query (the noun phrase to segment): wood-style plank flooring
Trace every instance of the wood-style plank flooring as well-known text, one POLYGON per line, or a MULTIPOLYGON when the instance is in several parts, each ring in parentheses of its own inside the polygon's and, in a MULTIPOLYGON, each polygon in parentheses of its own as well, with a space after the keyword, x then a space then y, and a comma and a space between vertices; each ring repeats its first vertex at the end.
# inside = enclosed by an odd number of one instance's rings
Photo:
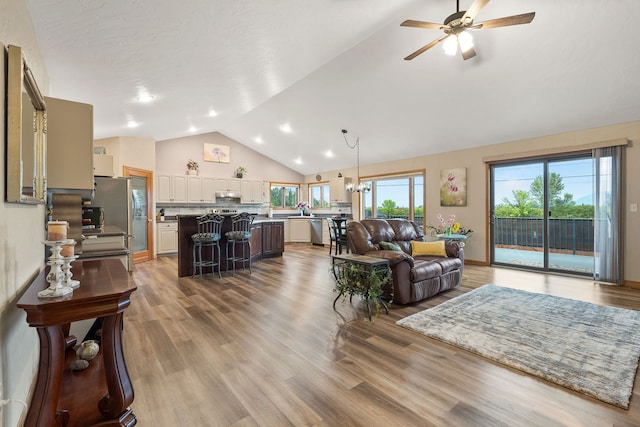
POLYGON ((623 308, 640 309, 640 290, 597 285, 590 280, 488 267, 466 266, 462 286, 412 306, 392 305, 389 316, 382 312, 372 324, 363 320, 367 311, 359 298, 336 303, 337 312, 331 308, 335 295, 329 270, 330 260, 327 248, 288 244, 284 256, 253 263, 253 273, 240 271, 233 277, 194 279, 177 277, 177 258, 167 256, 135 266, 134 278, 138 287, 125 314, 124 340, 126 361, 136 394, 132 408, 142 426, 485 426, 640 426, 640 391, 636 385, 629 410, 620 409, 514 370, 395 325, 395 321, 486 284, 493 283, 623 308))

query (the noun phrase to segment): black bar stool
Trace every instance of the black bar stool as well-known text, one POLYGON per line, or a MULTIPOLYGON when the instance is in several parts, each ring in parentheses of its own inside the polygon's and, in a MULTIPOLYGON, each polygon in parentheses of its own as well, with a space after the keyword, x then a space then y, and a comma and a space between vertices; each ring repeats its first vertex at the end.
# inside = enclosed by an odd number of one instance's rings
POLYGON ((192 277, 194 277, 199 269, 200 279, 203 280, 203 268, 210 267, 212 275, 214 274, 214 267, 218 265, 218 274, 221 279, 220 263, 221 251, 219 243, 221 236, 221 228, 224 217, 213 213, 201 216, 196 219, 197 223, 198 232, 191 236, 193 243, 193 273, 192 277), (209 247, 211 251, 211 256, 210 260, 203 259, 202 252, 202 247, 209 247), (217 247, 217 259, 215 255, 217 247))
POLYGON ((243 212, 231 217, 231 230, 226 233, 227 241, 226 251, 227 263, 227 270, 229 270, 229 263, 231 263, 233 271, 232 275, 235 275, 236 263, 241 261, 242 265, 242 268, 245 269, 245 265, 248 261, 250 274, 251 272, 251 245, 250 241, 251 235, 251 227, 253 220, 253 216, 247 212, 243 212), (242 251, 242 255, 236 255, 236 248, 237 244, 241 246, 242 251), (231 256, 229 253, 229 249, 231 246, 231 256))
POLYGON ((347 218, 334 219, 336 218, 327 218, 331 235, 330 254, 333 243, 335 242, 336 246, 335 251, 335 255, 341 254, 344 247, 347 254, 349 250, 347 235, 346 230, 347 218))

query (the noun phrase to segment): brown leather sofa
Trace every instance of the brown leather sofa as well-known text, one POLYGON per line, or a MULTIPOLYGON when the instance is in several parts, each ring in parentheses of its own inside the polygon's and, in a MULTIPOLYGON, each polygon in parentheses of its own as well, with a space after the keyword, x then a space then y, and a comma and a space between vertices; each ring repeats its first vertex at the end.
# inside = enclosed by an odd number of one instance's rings
POLYGON ((403 219, 367 219, 359 222, 355 221, 349 222, 347 226, 347 234, 349 247, 352 253, 388 259, 392 268, 393 283, 385 285, 384 296, 398 303, 404 304, 416 302, 457 286, 461 281, 463 273, 464 255, 463 245, 453 241, 445 241, 446 257, 420 255, 414 257, 411 253, 411 241, 424 241, 426 237, 415 222, 403 219), (400 247, 403 251, 381 249, 380 242, 390 242, 400 247))

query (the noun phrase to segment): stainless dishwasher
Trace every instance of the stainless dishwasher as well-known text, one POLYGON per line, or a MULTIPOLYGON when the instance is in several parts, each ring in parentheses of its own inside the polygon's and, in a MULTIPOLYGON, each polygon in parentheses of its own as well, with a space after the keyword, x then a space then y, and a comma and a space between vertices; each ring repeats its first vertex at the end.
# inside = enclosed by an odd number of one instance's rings
POLYGON ((323 229, 322 231, 323 219, 321 218, 310 218, 311 234, 311 243, 315 245, 323 245, 323 229))

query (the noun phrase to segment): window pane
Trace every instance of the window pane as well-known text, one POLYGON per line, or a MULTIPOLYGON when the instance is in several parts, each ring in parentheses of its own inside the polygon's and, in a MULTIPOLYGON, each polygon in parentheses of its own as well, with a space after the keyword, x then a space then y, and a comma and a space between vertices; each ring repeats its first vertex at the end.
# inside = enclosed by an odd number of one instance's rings
POLYGON ((272 186, 271 189, 271 207, 273 207, 278 208, 283 207, 283 191, 282 187, 278 186, 272 186))
POLYGON ((329 184, 325 184, 323 185, 322 186, 322 206, 326 208, 330 208, 330 186, 329 184))
POLYGON ((377 205, 377 217, 382 218, 409 218, 409 178, 397 178, 395 179, 383 180, 377 181, 376 191, 377 205))
POLYGON ((312 208, 315 208, 322 207, 322 187, 318 185, 313 185, 309 187, 310 197, 310 204, 312 208))
POLYGON ((284 207, 290 208, 294 208, 297 206, 298 200, 298 187, 296 186, 286 186, 284 187, 285 199, 285 203, 284 207))

